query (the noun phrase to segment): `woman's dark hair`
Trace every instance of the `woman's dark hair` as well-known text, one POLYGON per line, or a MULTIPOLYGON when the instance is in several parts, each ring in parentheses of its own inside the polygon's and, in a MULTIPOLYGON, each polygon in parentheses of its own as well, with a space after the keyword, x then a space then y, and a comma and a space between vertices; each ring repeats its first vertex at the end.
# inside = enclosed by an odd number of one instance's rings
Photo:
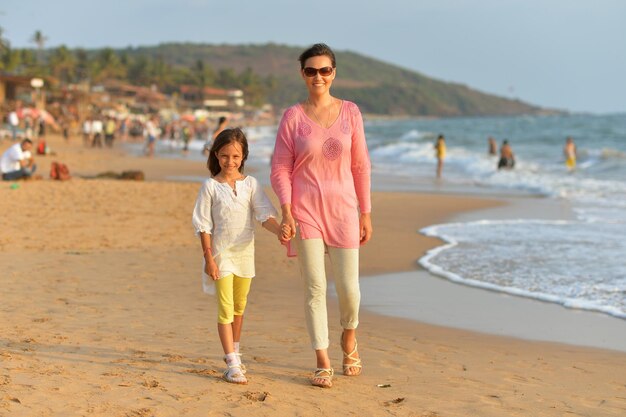
POLYGON ((216 176, 221 170, 217 156, 218 153, 221 148, 232 143, 239 143, 242 150, 242 161, 238 172, 243 173, 245 161, 247 160, 248 154, 248 143, 243 131, 239 128, 224 129, 214 140, 210 150, 208 159, 207 166, 212 175, 216 176))
POLYGON ((327 45, 323 43, 317 43, 302 52, 298 59, 300 63, 302 69, 304 69, 306 60, 312 57, 319 56, 326 56, 330 58, 333 68, 337 67, 336 66, 336 60, 335 55, 331 48, 327 45))

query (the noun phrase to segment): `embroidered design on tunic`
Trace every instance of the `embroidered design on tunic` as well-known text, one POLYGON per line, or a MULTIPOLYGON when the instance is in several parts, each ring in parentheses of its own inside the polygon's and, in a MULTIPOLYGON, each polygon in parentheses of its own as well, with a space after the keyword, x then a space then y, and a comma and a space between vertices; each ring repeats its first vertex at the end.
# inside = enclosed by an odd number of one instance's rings
POLYGON ((284 115, 286 119, 292 119, 295 115, 296 110, 292 107, 285 111, 284 115))
POLYGON ((340 141, 332 137, 327 139, 324 143, 322 148, 322 152, 325 158, 332 161, 337 159, 341 154, 343 147, 340 141))
POLYGON ((297 133, 299 136, 304 138, 309 136, 312 130, 310 125, 306 123, 302 122, 298 125, 297 129, 297 133))
POLYGON ((350 124, 348 120, 344 119, 345 120, 342 120, 340 128, 341 132, 345 134, 350 134, 351 130, 350 124))

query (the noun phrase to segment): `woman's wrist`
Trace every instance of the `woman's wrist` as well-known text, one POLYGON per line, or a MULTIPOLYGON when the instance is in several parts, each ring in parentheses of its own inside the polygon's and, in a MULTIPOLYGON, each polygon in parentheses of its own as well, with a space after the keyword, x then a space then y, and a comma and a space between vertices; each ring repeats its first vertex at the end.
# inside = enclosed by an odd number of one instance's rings
POLYGON ((291 204, 283 204, 281 207, 282 218, 283 217, 290 217, 292 216, 291 209, 291 204))

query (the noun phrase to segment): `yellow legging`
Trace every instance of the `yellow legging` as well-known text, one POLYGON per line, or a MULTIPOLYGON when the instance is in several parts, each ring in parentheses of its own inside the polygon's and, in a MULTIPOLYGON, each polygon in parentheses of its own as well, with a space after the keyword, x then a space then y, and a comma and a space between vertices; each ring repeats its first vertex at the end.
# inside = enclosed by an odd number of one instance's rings
POLYGON ((218 301, 218 324, 229 324, 233 322, 235 315, 241 316, 244 312, 247 302, 247 297, 250 289, 252 278, 242 278, 235 275, 231 274, 221 278, 215 282, 218 301))

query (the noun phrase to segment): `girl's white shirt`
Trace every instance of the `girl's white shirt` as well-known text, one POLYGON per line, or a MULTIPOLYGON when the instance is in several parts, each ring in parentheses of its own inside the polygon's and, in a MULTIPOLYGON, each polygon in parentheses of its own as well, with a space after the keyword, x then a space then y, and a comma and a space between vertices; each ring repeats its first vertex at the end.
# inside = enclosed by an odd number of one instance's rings
MULTIPOLYGON (((271 217, 276 218, 278 213, 256 179, 247 175, 244 179, 235 182, 236 194, 228 183, 221 183, 211 178, 207 179, 202 185, 198 195, 193 213, 192 220, 196 236, 202 232, 211 234, 212 253, 220 272, 220 278, 232 274, 245 278, 251 278, 255 276, 254 254, 254 220, 263 223, 271 217)), ((203 263, 202 272, 203 291, 214 294, 213 280, 204 271, 205 267, 203 263)))

